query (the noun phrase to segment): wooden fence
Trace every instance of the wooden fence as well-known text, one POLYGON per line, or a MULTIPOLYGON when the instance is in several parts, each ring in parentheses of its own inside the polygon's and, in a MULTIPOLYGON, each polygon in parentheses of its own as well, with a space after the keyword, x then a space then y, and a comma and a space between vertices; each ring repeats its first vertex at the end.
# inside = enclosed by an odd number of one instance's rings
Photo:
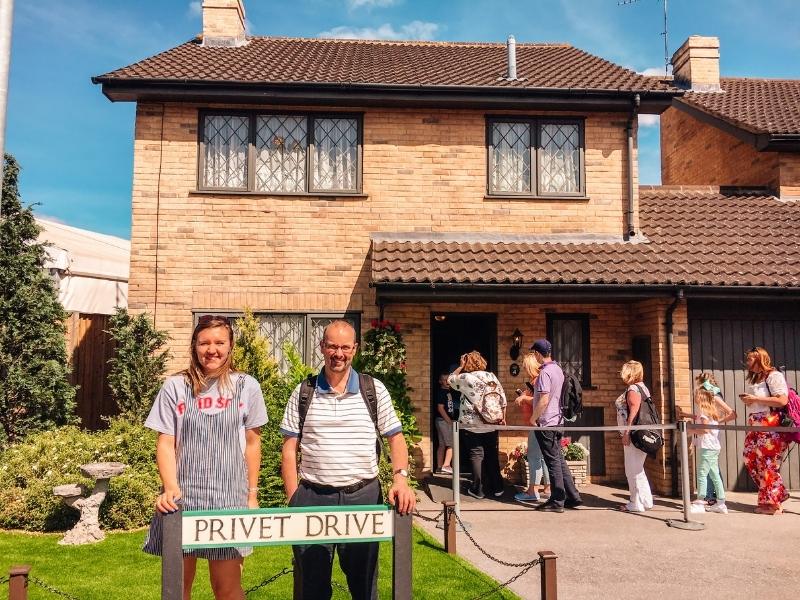
POLYGON ((103 425, 101 417, 117 414, 117 408, 107 384, 107 377, 109 370, 108 360, 113 356, 114 343, 106 332, 109 328, 109 315, 85 314, 74 312, 67 318, 67 348, 72 368, 71 384, 79 386, 76 397, 76 411, 82 426, 90 430, 102 429, 103 425))

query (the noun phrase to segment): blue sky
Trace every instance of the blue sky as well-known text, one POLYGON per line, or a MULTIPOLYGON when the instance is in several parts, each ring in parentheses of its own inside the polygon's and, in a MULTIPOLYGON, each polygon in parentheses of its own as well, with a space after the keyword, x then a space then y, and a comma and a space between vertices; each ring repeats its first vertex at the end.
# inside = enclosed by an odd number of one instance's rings
MULTIPOLYGON (((25 203, 38 203, 37 213, 76 226, 129 238, 134 104, 109 102, 90 81, 90 77, 136 61, 188 40, 201 30, 200 0, 28 0, 16 3, 7 123, 6 151, 15 154, 22 166, 21 189, 25 203)), ((638 71, 663 68, 662 0, 644 0, 622 7, 612 0, 244 0, 250 29, 254 35, 365 37, 503 42, 510 33, 520 42, 541 41, 566 42, 638 71)), ((717 35, 721 43, 722 75, 800 78, 800 3, 796 0, 669 0, 670 54, 691 34, 717 35)), ((649 122, 640 129, 641 181, 645 183, 659 183, 658 123, 649 122)))

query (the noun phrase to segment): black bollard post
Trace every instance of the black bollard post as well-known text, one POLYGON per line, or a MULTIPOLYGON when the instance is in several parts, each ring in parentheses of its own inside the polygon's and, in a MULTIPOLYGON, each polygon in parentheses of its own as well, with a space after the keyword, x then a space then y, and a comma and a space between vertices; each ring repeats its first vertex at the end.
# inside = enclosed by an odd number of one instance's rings
POLYGON ((162 600, 183 600, 183 562, 182 539, 182 510, 171 513, 163 514, 162 519, 162 600))
POLYGON ((412 600, 412 514, 401 515, 396 510, 394 514, 393 561, 393 600, 412 600))
POLYGON ((443 501, 444 531, 444 546, 447 553, 455 555, 457 553, 456 546, 456 535, 455 502, 451 501, 443 501))

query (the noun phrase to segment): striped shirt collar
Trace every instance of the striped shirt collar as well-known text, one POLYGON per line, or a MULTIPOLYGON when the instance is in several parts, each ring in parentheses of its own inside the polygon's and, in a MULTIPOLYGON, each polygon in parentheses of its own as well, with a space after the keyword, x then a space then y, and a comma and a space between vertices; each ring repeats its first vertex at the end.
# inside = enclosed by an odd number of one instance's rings
MULTIPOLYGON (((359 377, 357 372, 351 367, 345 391, 350 394, 360 394, 359 377)), ((335 393, 335 391, 328 382, 322 369, 318 375, 316 387, 319 393, 335 393)))

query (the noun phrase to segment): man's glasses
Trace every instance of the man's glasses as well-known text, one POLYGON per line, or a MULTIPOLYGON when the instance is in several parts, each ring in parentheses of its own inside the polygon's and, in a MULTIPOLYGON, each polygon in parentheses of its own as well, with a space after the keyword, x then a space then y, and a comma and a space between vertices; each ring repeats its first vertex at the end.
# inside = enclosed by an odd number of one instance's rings
POLYGON ((323 349, 328 352, 335 353, 341 350, 344 354, 348 354, 354 351, 357 345, 339 345, 328 343, 323 343, 323 349))

